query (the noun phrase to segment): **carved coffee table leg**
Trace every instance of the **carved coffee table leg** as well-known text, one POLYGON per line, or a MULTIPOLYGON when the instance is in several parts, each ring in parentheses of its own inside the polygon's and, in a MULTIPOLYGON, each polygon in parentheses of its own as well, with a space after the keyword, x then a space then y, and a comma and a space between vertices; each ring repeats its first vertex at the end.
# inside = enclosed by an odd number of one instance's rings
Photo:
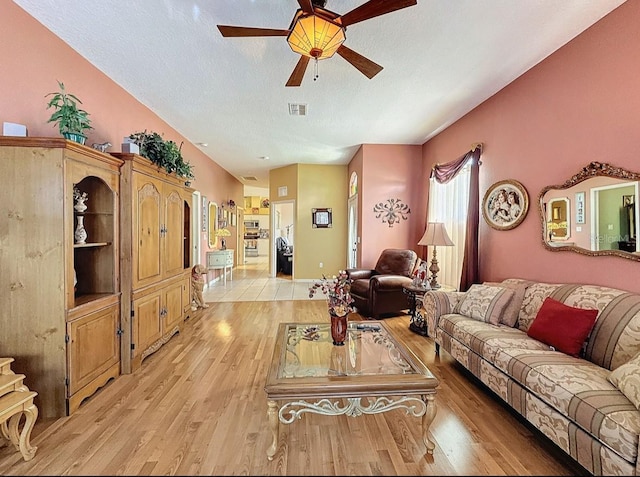
POLYGON ((267 458, 272 461, 277 449, 279 429, 278 407, 275 401, 270 400, 268 403, 268 410, 267 414, 269 423, 269 426, 272 433, 272 442, 271 446, 267 449, 267 458))
POLYGON ((435 445, 429 438, 429 430, 430 426, 434 419, 437 411, 434 394, 427 395, 423 395, 422 398, 425 403, 426 407, 426 411, 422 418, 423 436, 423 441, 427 449, 427 454, 432 454, 435 447, 435 445))

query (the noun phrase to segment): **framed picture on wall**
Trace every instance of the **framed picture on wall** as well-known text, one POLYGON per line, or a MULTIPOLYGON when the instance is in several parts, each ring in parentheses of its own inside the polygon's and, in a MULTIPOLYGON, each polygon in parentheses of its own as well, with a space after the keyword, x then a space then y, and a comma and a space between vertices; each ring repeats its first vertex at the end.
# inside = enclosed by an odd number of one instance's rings
POLYGON ((328 228, 332 227, 332 208, 312 208, 312 228, 328 228))
POLYGON ((585 224, 585 215, 584 211, 585 205, 585 192, 578 192, 575 194, 576 214, 576 224, 585 224))

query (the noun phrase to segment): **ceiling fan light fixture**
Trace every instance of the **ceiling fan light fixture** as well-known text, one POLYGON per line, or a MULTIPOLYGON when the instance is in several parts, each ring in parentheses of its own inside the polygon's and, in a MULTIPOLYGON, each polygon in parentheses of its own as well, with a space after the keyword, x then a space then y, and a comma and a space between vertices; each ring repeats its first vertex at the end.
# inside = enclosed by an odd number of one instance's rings
POLYGON ((338 49, 346 39, 345 30, 340 24, 325 18, 317 14, 305 14, 300 8, 294 18, 287 41, 293 51, 310 58, 319 59, 324 59, 329 58, 335 54, 338 49))

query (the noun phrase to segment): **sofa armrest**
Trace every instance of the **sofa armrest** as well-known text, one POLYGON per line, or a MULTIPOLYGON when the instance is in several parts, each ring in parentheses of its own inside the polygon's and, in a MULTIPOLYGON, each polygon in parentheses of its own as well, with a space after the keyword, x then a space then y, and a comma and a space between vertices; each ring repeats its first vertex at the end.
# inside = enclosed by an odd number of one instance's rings
POLYGON ((423 298, 423 315, 427 323, 429 330, 434 330, 434 337, 440 316, 452 313, 458 302, 465 296, 466 292, 448 292, 435 290, 431 290, 426 292, 423 298))
POLYGON ((345 271, 349 279, 353 280, 362 279, 369 279, 375 274, 375 270, 367 269, 357 269, 353 268, 351 269, 346 269, 345 271))
POLYGON ((410 286, 412 282, 412 279, 401 275, 376 275, 371 278, 370 285, 370 289, 375 289, 381 291, 402 291, 402 286, 410 286))

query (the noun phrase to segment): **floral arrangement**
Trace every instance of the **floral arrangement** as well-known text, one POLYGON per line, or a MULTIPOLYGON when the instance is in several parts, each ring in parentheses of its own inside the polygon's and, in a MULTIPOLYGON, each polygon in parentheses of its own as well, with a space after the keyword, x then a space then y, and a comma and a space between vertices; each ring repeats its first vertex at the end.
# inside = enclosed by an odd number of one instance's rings
POLYGON ((340 270, 338 276, 334 276, 330 281, 325 275, 320 281, 315 282, 309 289, 309 298, 313 297, 317 291, 321 291, 327 298, 328 307, 331 314, 338 316, 344 316, 351 312, 355 311, 352 305, 354 301, 350 294, 350 286, 351 282, 345 270, 340 270))
POLYGON ((88 196, 87 192, 80 192, 78 188, 74 186, 73 191, 73 196, 75 201, 82 203, 86 201, 88 197, 88 196))

